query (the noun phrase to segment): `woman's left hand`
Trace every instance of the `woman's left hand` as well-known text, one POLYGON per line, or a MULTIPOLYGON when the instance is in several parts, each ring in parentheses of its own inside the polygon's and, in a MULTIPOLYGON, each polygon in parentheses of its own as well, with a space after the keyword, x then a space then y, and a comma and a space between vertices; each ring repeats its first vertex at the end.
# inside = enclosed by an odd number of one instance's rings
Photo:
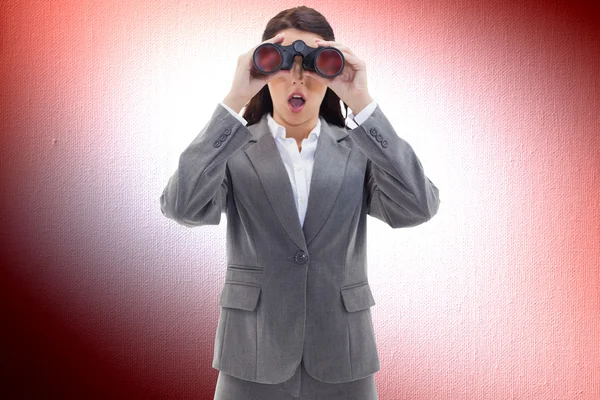
POLYGON ((317 40, 317 46, 335 47, 343 53, 345 60, 344 68, 341 74, 331 79, 322 77, 315 71, 304 71, 304 74, 326 85, 336 93, 340 99, 352 109, 355 114, 356 114, 372 101, 367 85, 366 63, 358 58, 349 47, 337 42, 329 41, 317 40))

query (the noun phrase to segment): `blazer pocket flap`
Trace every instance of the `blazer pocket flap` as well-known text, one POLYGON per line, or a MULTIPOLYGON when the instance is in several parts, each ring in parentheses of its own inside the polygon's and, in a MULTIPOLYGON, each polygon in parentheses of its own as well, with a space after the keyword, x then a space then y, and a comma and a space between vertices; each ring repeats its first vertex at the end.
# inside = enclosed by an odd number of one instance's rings
POLYGON ((251 311, 256 308, 261 290, 261 286, 259 285, 245 282, 236 282, 226 281, 221 292, 219 299, 219 305, 223 307, 235 308, 245 310, 251 311))
POLYGON ((357 284, 347 287, 341 287, 341 293, 344 305, 347 311, 351 312, 366 309, 376 304, 374 299, 368 282, 362 282, 364 283, 357 284))

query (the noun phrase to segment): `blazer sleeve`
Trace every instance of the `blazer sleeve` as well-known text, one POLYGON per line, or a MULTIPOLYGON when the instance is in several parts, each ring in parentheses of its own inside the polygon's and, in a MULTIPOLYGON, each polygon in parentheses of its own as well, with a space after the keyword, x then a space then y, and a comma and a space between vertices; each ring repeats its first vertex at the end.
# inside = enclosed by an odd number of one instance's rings
POLYGON ((378 104, 369 117, 358 126, 349 132, 352 139, 368 158, 365 179, 365 194, 367 198, 367 213, 394 228, 415 226, 430 220, 437 212, 440 204, 439 190, 426 175, 419 159, 408 142, 398 136, 391 124, 382 111, 378 104))
POLYGON ((226 211, 227 197, 231 192, 231 178, 226 161, 254 137, 243 123, 222 105, 218 104, 210 119, 198 135, 180 155, 177 169, 170 178, 160 197, 160 205, 163 215, 187 227, 207 225, 219 225, 222 213, 226 211))

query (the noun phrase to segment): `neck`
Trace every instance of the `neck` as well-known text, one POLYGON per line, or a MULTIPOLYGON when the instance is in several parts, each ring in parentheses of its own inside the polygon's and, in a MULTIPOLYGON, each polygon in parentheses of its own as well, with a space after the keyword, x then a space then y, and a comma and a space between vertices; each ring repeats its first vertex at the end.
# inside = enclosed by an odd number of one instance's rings
POLYGON ((305 138, 307 138, 310 133, 316 126, 319 118, 318 114, 304 121, 300 121, 297 123, 291 123, 287 121, 283 118, 278 113, 274 111, 272 115, 274 120, 279 124, 286 128, 286 137, 291 137, 295 139, 300 142, 305 138))

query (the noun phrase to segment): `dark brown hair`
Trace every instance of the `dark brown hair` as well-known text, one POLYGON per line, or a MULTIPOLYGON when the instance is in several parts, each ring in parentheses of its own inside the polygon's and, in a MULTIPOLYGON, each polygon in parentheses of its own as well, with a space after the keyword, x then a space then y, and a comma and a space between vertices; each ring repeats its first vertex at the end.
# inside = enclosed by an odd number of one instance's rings
MULTIPOLYGON (((291 28, 303 31, 314 33, 322 37, 326 41, 335 41, 334 33, 332 28, 323 15, 314 9, 304 6, 299 6, 278 12, 267 24, 262 36, 262 42, 274 36, 280 31, 291 28)), ((265 114, 273 111, 273 105, 271 96, 267 85, 265 85, 247 104, 242 117, 248 121, 248 126, 257 123, 262 117, 265 114)), ((319 115, 323 116, 327 122, 343 127, 345 126, 345 118, 341 110, 341 99, 328 87, 320 106, 319 115)), ((346 115, 348 115, 348 106, 343 102, 346 115)))

